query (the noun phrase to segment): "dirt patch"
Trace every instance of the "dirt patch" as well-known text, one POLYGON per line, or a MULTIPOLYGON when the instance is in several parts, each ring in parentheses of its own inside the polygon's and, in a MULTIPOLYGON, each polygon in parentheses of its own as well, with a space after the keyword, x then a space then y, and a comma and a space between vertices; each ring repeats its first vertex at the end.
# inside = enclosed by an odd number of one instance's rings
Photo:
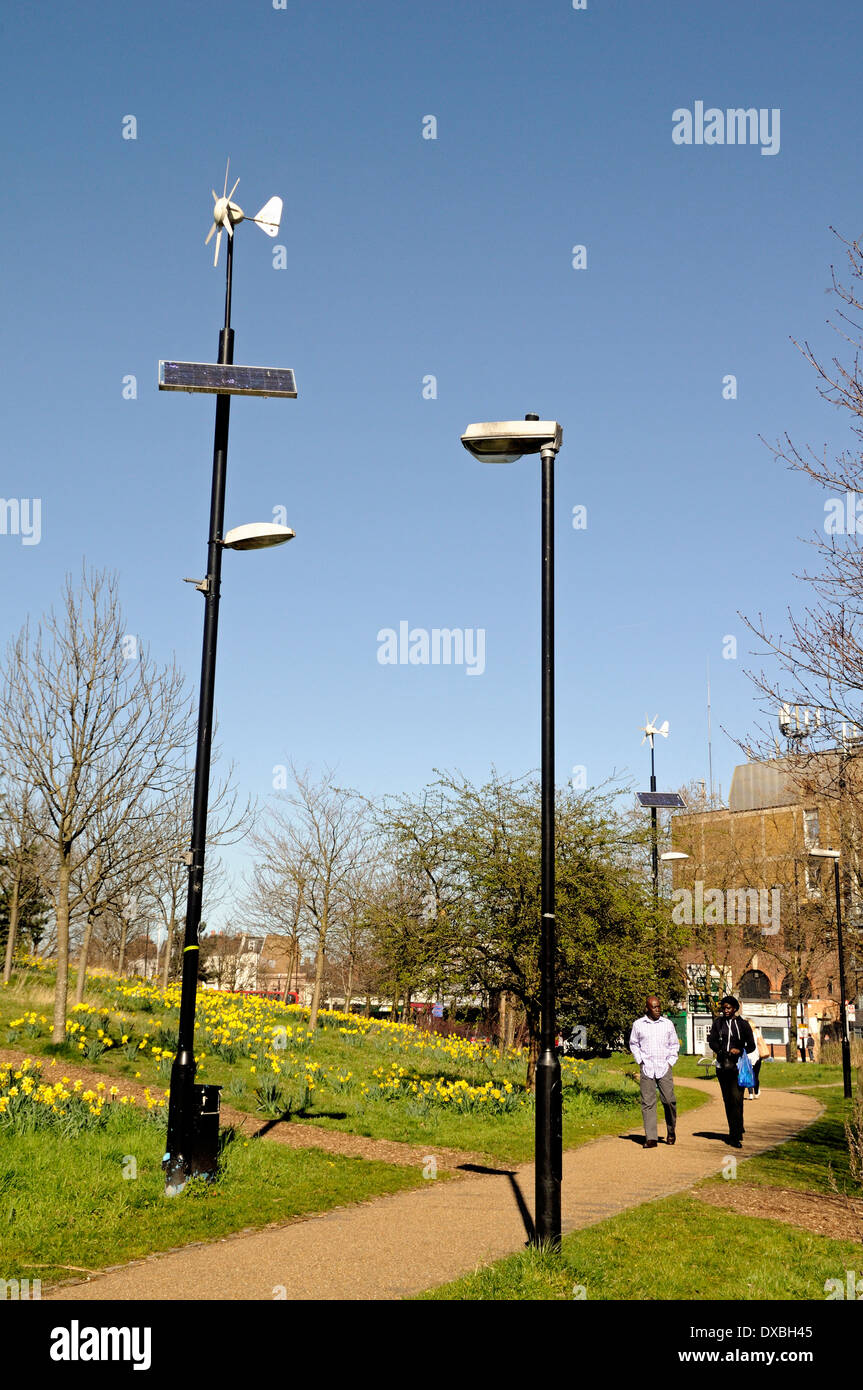
MULTIPOLYGON (((269 1119, 237 1110, 222 1103, 221 1120, 223 1126, 232 1126, 242 1133, 263 1138, 294 1148, 317 1148, 333 1153, 407 1166, 423 1166, 433 1156, 439 1169, 455 1171, 467 1165, 508 1169, 512 1165, 489 1159, 487 1155, 436 1146, 431 1140, 427 1145, 419 1146, 397 1141, 380 1140, 302 1123, 269 1119)), ((20 1049, 0 1049, 0 1066, 8 1064, 19 1066, 26 1057, 42 1061, 41 1078, 50 1083, 64 1075, 72 1081, 80 1080, 84 1086, 95 1088, 102 1081, 107 1089, 116 1084, 120 1093, 145 1101, 145 1087, 137 1082, 86 1069, 58 1058, 54 1067, 51 1060, 20 1049)), ((160 1083, 149 1087, 151 1095, 162 1096, 167 1088, 160 1083)))
POLYGON ((27 1057, 34 1062, 41 1062, 40 1079, 51 1085, 62 1077, 68 1077, 70 1081, 80 1080, 83 1086, 95 1089, 101 1081, 109 1092, 112 1085, 117 1087, 119 1092, 145 1101, 147 1088, 152 1096, 162 1096, 166 1088, 156 1083, 146 1087, 137 1082, 113 1075, 83 1068, 62 1058, 44 1057, 30 1050, 0 1049, 0 1066, 12 1065, 18 1068, 27 1057))
POLYGON ((825 1195, 744 1183, 736 1181, 693 1189, 691 1195, 708 1204, 743 1215, 781 1221, 833 1239, 863 1242, 863 1200, 837 1195, 825 1195))

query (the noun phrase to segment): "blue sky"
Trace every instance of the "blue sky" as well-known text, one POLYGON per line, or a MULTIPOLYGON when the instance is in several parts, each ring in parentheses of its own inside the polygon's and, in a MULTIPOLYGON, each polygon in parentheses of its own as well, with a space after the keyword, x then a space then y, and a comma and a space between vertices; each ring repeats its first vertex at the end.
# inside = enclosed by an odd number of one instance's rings
POLYGON ((790 335, 831 354, 829 265, 842 259, 831 225, 853 240, 863 230, 859 167, 861 11, 851 1, 730 0, 722 6, 558 0, 428 3, 216 3, 16 8, 4 20, 6 130, 16 132, 4 166, 3 498, 41 498, 41 542, 0 534, 0 637, 48 606, 80 559, 118 570, 129 630, 198 679, 202 605, 181 577, 204 573, 214 402, 156 391, 158 359, 214 360, 224 283, 203 243, 229 154, 239 202, 250 213, 280 193, 287 269, 274 269, 274 244, 249 224, 237 231, 234 302, 237 362, 294 367, 300 398, 233 403, 226 522, 269 519, 281 505, 298 538, 281 551, 225 557, 217 691, 221 743, 245 791, 267 797, 276 765, 338 766, 340 778, 368 794, 417 790, 438 768, 521 774, 539 763, 539 460, 496 469, 472 461, 458 440, 468 422, 537 413, 562 421, 565 443, 557 464, 557 756, 561 782, 580 764, 593 784, 617 770, 645 785, 649 764, 637 730, 646 713, 670 720, 671 736, 657 751, 660 787, 707 775, 705 672, 712 674, 715 778, 727 789, 738 750, 756 720, 743 611, 781 626, 787 605, 802 605, 803 541, 822 525, 824 496, 774 462, 758 435, 843 448, 845 423, 823 403, 790 335), (485 630, 486 668, 380 665, 377 633, 400 625, 485 630), (672 112, 696 104, 781 111, 781 147, 674 144, 672 112), (122 399, 123 377, 137 377, 137 400, 122 399), (722 399, 725 375, 737 376, 737 400, 722 399), (572 528, 574 506, 587 506, 587 529, 572 528), (587 268, 572 268, 574 245, 587 247, 587 268), (423 139, 423 118, 433 115, 438 138, 423 139), (137 139, 121 136, 127 115, 137 120, 137 139), (436 377, 437 398, 422 398, 426 376, 436 377))

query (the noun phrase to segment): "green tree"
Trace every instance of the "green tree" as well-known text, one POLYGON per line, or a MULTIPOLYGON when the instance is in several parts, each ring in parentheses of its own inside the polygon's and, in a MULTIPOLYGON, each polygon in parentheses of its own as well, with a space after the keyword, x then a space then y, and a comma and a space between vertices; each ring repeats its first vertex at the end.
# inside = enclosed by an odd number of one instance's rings
MULTIPOLYGON (((540 812, 540 783, 530 779, 505 781, 495 775, 481 788, 460 776, 444 776, 412 807, 403 800, 395 810, 391 823, 403 846, 413 845, 414 858, 435 888, 426 899, 426 914, 432 913, 439 931, 425 934, 426 952, 411 967, 442 970, 441 951, 445 951, 446 989, 490 995, 503 990, 520 1002, 528 1033, 527 1085, 532 1087, 539 1043, 540 812)), ((649 887, 636 862, 632 828, 609 793, 558 791, 556 802, 557 1008, 561 1021, 586 1025, 590 1047, 615 1044, 642 1009, 646 993, 657 992, 669 1001, 683 993, 679 956, 688 931, 673 924, 667 911, 653 908, 649 887)), ((415 948, 424 936, 416 929, 412 938, 415 948)))

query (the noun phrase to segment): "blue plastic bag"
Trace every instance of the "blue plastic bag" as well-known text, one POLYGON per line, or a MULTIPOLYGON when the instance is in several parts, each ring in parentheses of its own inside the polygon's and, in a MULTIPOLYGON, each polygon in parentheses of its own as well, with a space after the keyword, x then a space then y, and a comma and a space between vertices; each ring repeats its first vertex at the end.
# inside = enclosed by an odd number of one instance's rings
POLYGON ((737 1068, 738 1074, 738 1084, 744 1088, 754 1088, 754 1074, 750 1060, 746 1052, 743 1052, 738 1062, 737 1068))

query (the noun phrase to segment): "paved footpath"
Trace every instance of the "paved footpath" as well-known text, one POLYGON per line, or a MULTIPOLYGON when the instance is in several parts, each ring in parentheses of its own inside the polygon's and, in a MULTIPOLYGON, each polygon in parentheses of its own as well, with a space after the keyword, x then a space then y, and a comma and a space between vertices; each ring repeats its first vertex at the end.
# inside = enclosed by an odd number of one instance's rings
MULTIPOLYGON (((423 1188, 304 1218, 285 1225, 153 1256, 45 1295, 53 1300, 173 1300, 179 1297, 190 1300, 396 1300, 428 1289, 524 1248, 533 1204, 534 1165, 508 1169, 503 1166, 440 1182, 431 1181, 423 1188)), ((676 1146, 643 1150, 641 1130, 603 1137, 563 1154, 562 1221, 564 1233, 601 1221, 615 1213, 683 1190, 719 1170, 729 1154, 740 1160, 784 1141, 815 1119, 822 1109, 811 1097, 763 1089, 757 1102, 745 1102, 746 1132, 742 1152, 727 1148, 724 1111, 715 1081, 680 1079, 676 1082, 709 1093, 712 1101, 679 1117, 676 1146)))

